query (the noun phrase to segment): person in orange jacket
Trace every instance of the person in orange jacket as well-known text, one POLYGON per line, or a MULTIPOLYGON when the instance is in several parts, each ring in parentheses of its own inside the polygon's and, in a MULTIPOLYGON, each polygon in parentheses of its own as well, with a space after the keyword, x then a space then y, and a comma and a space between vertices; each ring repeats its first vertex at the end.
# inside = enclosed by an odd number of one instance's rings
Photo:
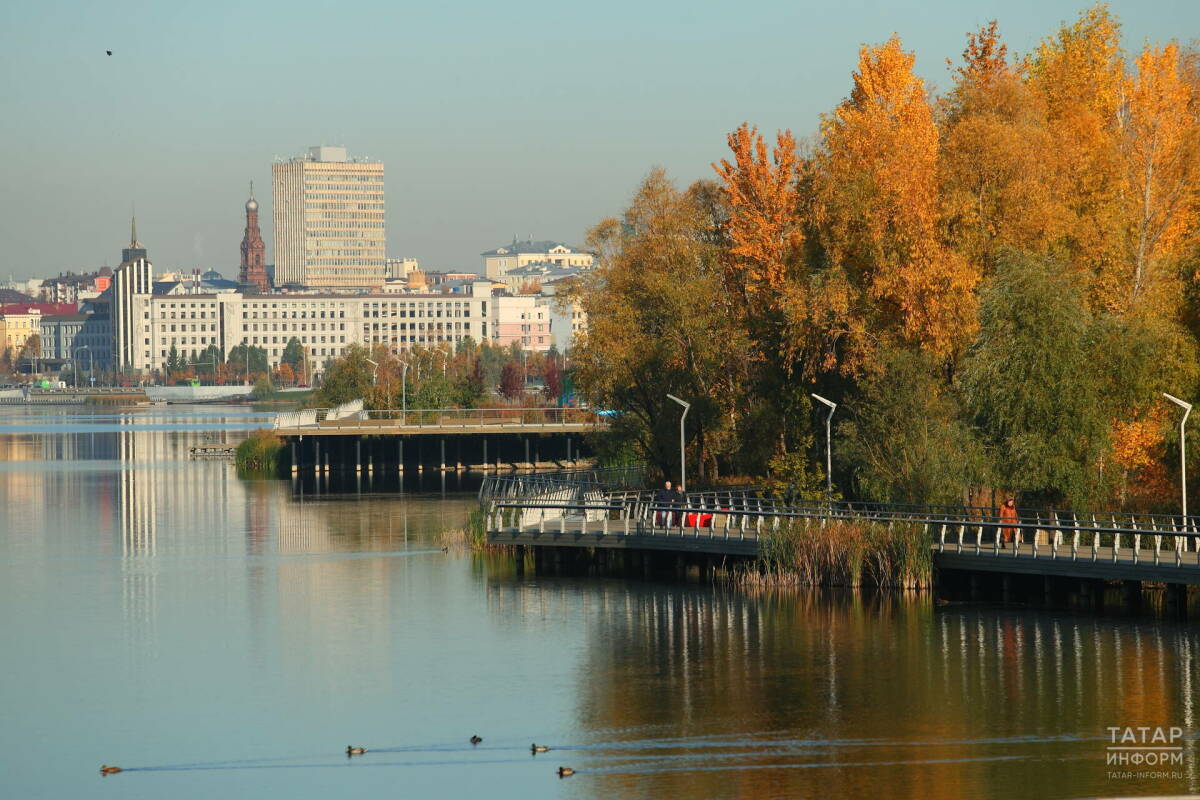
MULTIPOLYGON (((1019 518, 1015 505, 1015 499, 1010 495, 1002 505, 1000 509, 999 517, 1002 523, 1019 523, 1019 518)), ((1002 547, 1006 544, 1013 542, 1017 529, 1013 527, 1001 527, 1002 543, 1002 547)))

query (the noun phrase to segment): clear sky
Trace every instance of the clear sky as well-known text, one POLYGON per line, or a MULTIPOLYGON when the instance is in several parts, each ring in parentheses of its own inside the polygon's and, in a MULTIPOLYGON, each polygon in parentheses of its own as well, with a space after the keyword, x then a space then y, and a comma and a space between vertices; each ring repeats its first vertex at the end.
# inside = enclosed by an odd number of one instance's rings
MULTIPOLYGON (((479 253, 521 235, 579 243, 589 225, 622 209, 642 175, 656 164, 683 182, 713 175, 708 164, 724 155, 724 135, 745 119, 770 132, 785 126, 806 137, 848 91, 859 44, 881 42, 895 31, 918 56, 918 70, 935 88, 950 83, 945 60, 961 54, 965 34, 995 16, 1011 49, 1025 53, 1086 5, 1058 0, 951 0, 697 3, 654 0, 466 2, 146 1, 38 2, 0 3, 0 278, 44 276, 116 263, 128 233, 130 206, 136 202, 139 235, 159 270, 201 267, 236 276, 248 182, 255 181, 270 258, 270 163, 322 142, 385 162, 389 256, 417 256, 425 268, 480 268, 479 253)), ((1126 46, 1200 36, 1200 3, 1195 0, 1121 0, 1110 5, 1123 21, 1126 46)))

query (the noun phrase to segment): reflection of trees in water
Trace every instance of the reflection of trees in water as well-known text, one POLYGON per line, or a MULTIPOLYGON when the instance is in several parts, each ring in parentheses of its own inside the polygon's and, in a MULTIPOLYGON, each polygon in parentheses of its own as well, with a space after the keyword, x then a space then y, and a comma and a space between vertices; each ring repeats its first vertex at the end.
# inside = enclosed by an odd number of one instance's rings
MULTIPOLYGON (((584 731, 626 731, 611 738, 625 745, 590 753, 602 758, 585 766, 614 772, 595 776, 596 796, 628 792, 635 787, 654 796, 962 796, 1059 795, 1113 791, 1103 765, 1109 725, 1193 726, 1196 689, 1189 669, 1200 633, 1167 623, 971 607, 934 608, 927 597, 812 594, 752 597, 710 588, 613 581, 538 580, 537 592, 497 580, 492 587, 493 611, 538 614, 557 611, 586 622, 587 651, 577 685, 579 726, 584 731), (681 737, 667 744, 646 737, 681 737), (740 767, 707 771, 700 767, 740 767)), ((1184 782, 1151 781, 1142 786, 1165 791, 1196 788, 1195 764, 1184 782)))

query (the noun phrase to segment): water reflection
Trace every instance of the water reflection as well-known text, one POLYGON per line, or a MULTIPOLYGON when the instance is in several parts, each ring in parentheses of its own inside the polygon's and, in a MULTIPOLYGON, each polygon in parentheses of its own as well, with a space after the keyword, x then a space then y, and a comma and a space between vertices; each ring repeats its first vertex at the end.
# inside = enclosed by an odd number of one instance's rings
POLYGON ((1108 725, 1164 725, 1195 731, 1197 631, 1179 623, 966 605, 936 605, 926 596, 748 594, 700 585, 519 574, 511 557, 440 553, 441 533, 462 526, 478 477, 437 473, 304 476, 282 481, 240 481, 229 462, 189 460, 187 447, 212 441, 246 418, 211 410, 187 415, 181 429, 159 430, 136 414, 114 415, 107 431, 49 415, 26 430, 0 431, 0 537, 0 668, 10 677, 0 732, 0 767, 12 796, 89 796, 98 763, 176 766, 119 776, 121 793, 146 797, 383 795, 401 782, 413 796, 732 797, 862 796, 1063 797, 1196 791, 1194 739, 1177 779, 1109 780, 1104 761, 1108 725), (55 741, 64 770, 49 771, 14 755, 27 740, 55 741), (351 739, 379 752, 357 763, 333 759, 351 739), (579 771, 569 782, 552 776, 560 762, 579 771), (532 758, 530 740, 555 748, 532 758), (486 738, 477 750, 464 741, 473 732, 486 738))
POLYGON ((1193 661, 1200 632, 1174 624, 965 606, 936 607, 927 596, 818 595, 753 597, 708 588, 611 581, 495 577, 489 584, 489 609, 494 620, 564 615, 587 620, 587 650, 577 677, 576 711, 580 730, 606 732, 586 739, 572 757, 595 780, 589 796, 903 796, 956 797, 1116 795, 1136 790, 1196 791, 1196 747, 1190 740, 1179 779, 1109 780, 1104 760, 1108 725, 1180 726, 1195 732, 1193 661))

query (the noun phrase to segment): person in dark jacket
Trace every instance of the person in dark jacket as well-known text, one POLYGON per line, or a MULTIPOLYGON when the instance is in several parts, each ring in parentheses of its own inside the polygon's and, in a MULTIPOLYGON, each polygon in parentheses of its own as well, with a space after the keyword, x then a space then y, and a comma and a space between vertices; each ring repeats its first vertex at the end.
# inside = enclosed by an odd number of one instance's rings
MULTIPOLYGON (((655 496, 655 504, 664 507, 672 505, 675 497, 675 493, 672 487, 672 482, 668 480, 664 483, 664 488, 659 490, 655 496)), ((655 511, 655 524, 659 526, 671 525, 670 513, 664 509, 655 511)))

